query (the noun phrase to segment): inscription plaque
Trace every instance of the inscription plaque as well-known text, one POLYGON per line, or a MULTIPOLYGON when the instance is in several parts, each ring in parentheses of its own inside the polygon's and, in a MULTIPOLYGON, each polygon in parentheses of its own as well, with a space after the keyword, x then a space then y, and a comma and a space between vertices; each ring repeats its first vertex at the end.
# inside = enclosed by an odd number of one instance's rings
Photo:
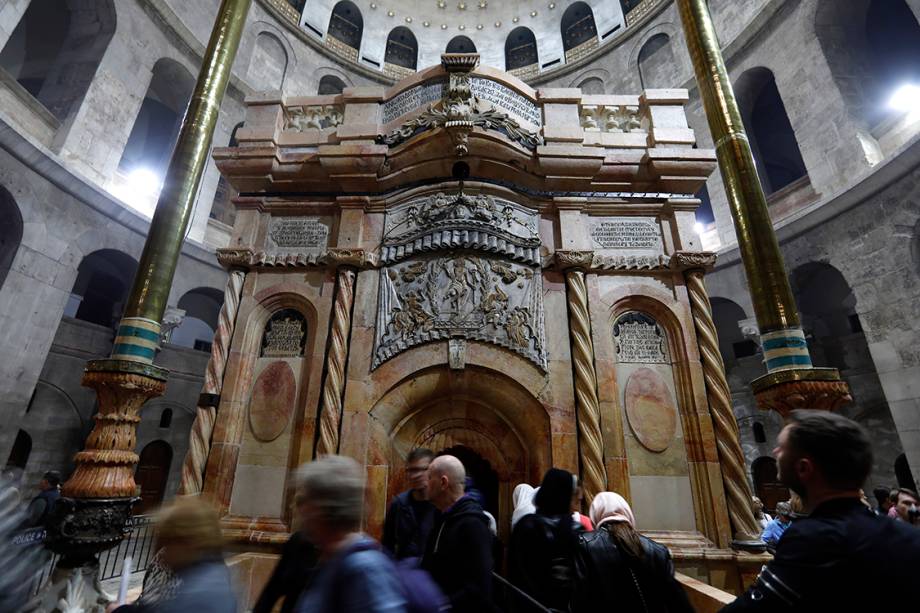
POLYGON ((617 360, 622 363, 644 363, 648 364, 663 363, 668 363, 665 346, 665 338, 658 324, 649 316, 639 313, 629 313, 619 317, 614 326, 614 339, 616 348, 617 360))
POLYGON ((268 235, 274 247, 282 249, 322 249, 326 247, 328 239, 329 228, 317 218, 274 218, 270 221, 268 235))
POLYGON ((382 111, 382 122, 386 124, 417 109, 439 101, 444 97, 447 86, 447 81, 439 81, 416 86, 406 90, 384 103, 382 111))
POLYGON ((304 317, 297 311, 293 309, 284 309, 272 315, 268 322, 263 336, 262 349, 262 357, 299 357, 303 355, 304 345, 306 337, 306 327, 304 317))
POLYGON ((661 234, 658 223, 654 219, 646 218, 615 218, 611 219, 603 219, 595 221, 591 233, 595 248, 610 249, 662 249, 661 234))

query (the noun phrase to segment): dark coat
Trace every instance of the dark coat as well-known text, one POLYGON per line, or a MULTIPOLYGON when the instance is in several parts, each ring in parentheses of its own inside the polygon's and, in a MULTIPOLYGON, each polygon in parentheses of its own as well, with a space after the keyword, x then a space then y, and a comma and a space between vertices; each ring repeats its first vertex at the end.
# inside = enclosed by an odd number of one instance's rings
POLYGON ((911 602, 915 602, 920 564, 920 527, 876 515, 854 497, 830 500, 821 504, 807 517, 794 521, 779 540, 774 558, 761 572, 754 584, 733 603, 721 610, 726 613, 753 612, 865 611, 877 608, 880 594, 886 602, 903 603, 912 610, 911 602))
POLYGON ((280 613, 289 613, 293 611, 299 596, 308 585, 316 570, 318 555, 316 548, 299 532, 295 532, 285 544, 282 549, 280 558, 268 582, 264 588, 253 608, 251 613, 272 613, 277 600, 284 598, 280 613))
MULTIPOLYGON (((513 529, 509 550, 509 571, 511 583, 547 608, 567 611, 571 599, 574 579, 573 557, 577 539, 577 533, 571 515, 547 516, 539 514, 529 514, 520 519, 513 529)), ((540 610, 524 599, 517 597, 514 601, 515 611, 535 611, 540 610)))
POLYGON ((692 613, 693 609, 682 586, 674 579, 674 569, 669 550, 659 543, 640 535, 644 556, 640 559, 634 558, 620 550, 612 536, 602 527, 595 531, 581 534, 575 556, 576 582, 573 611, 577 613, 605 610, 609 603, 616 602, 618 610, 642 613, 692 613))
POLYGON ((450 601, 453 612, 485 613, 492 609, 491 596, 493 563, 492 550, 492 536, 487 518, 479 504, 471 498, 464 496, 442 515, 436 523, 427 543, 421 566, 428 571, 450 601))
POLYGON ((221 558, 199 562, 176 573, 180 581, 175 591, 170 597, 149 605, 130 604, 115 609, 116 613, 235 613, 238 609, 228 569, 221 558))
POLYGON ((424 552, 428 537, 436 521, 437 509, 429 502, 413 505, 411 499, 411 489, 394 497, 389 507, 386 517, 381 542, 384 548, 388 551, 398 560, 411 557, 421 557, 424 552))

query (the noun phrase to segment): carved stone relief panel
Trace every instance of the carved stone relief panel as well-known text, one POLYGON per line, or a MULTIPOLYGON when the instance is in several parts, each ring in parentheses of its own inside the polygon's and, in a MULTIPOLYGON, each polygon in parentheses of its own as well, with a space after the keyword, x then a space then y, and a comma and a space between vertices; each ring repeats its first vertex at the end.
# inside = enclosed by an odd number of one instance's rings
POLYGON ((623 217, 589 217, 589 231, 594 248, 600 250, 627 250, 645 253, 663 253, 663 247, 660 223, 653 217, 623 217))
POLYGON ((518 353, 545 370, 546 362, 542 297, 542 279, 539 268, 468 251, 454 251, 437 255, 417 257, 385 267, 381 271, 373 368, 410 347, 434 340, 459 338, 493 343, 518 353))
POLYGON ((300 312, 294 309, 283 309, 274 313, 267 322, 262 341, 261 350, 261 357, 302 357, 303 355, 307 332, 305 318, 300 312))
POLYGON ((458 195, 439 193, 412 200, 391 209, 386 216, 384 241, 381 250, 381 263, 398 261, 418 253, 457 248, 482 250, 506 256, 511 259, 535 265, 540 264, 540 243, 537 212, 507 200, 486 195, 458 195))

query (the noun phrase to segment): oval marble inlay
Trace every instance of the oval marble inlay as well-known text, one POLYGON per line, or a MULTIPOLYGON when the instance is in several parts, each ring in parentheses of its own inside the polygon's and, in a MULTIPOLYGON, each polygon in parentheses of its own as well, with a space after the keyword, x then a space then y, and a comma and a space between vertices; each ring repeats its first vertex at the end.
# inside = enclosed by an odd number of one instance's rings
POLYGON ((668 448, 675 436, 677 428, 677 413, 667 386, 661 375, 654 370, 644 367, 638 369, 629 376, 625 391, 625 408, 630 427, 641 445, 654 452, 661 452, 668 448))
POLYGON ((293 411, 296 391, 296 382, 291 368, 285 361, 277 361, 266 367, 259 376, 254 385, 249 405, 249 420, 253 435, 259 440, 267 442, 276 439, 284 430, 289 421, 293 411))

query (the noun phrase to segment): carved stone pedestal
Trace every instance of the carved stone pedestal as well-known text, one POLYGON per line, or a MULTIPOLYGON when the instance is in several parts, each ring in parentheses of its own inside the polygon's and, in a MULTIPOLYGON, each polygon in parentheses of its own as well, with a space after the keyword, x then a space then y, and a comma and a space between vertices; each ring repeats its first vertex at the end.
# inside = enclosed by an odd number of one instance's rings
POLYGON ((847 383, 841 380, 838 370, 833 368, 810 368, 778 371, 766 375, 755 380, 751 383, 758 406, 763 409, 774 410, 786 419, 793 410, 808 409, 833 411, 852 400, 847 383))

